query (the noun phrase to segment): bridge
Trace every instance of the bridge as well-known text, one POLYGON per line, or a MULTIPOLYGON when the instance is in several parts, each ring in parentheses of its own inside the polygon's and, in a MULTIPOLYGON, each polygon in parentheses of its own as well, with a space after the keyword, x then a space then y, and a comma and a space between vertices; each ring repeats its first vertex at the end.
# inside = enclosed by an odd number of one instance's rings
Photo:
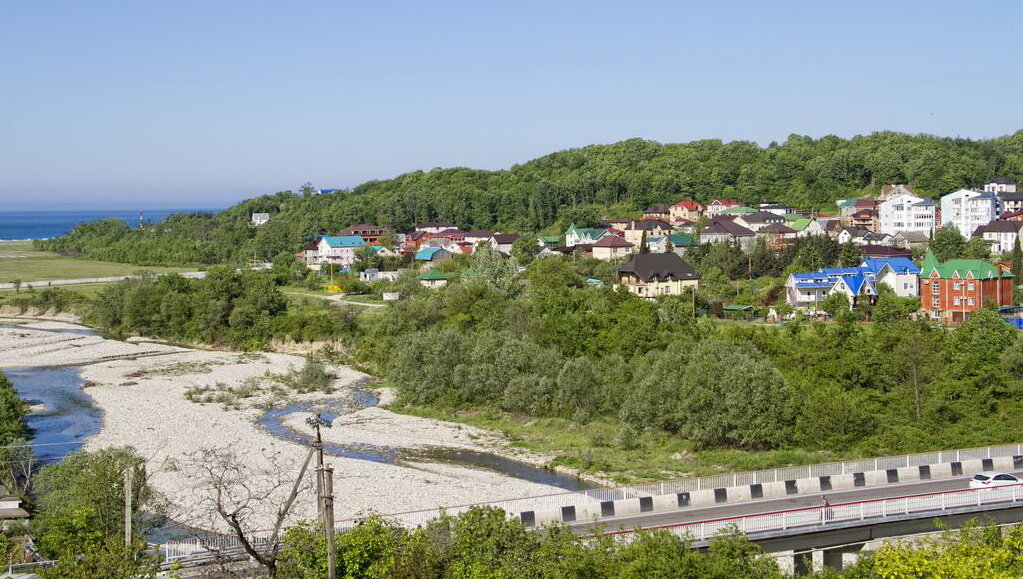
MULTIPOLYGON (((455 505, 442 510, 453 516, 476 506, 495 506, 533 528, 557 521, 569 525, 580 535, 606 531, 625 541, 638 529, 666 529, 688 538, 695 547, 704 547, 716 532, 733 527, 772 553, 792 552, 795 569, 803 569, 814 552, 823 552, 825 565, 841 566, 842 554, 861 548, 867 541, 935 530, 933 519, 938 516, 953 526, 979 515, 1003 523, 1023 521, 1023 485, 970 491, 967 477, 984 469, 1023 473, 1023 445, 1004 445, 726 474, 639 485, 583 490, 478 504, 455 505), (832 505, 826 509, 820 506, 820 496, 825 493, 832 505)), ((241 553, 236 541, 229 537, 185 539, 160 546, 166 561, 201 561, 214 553, 241 553)), ((412 529, 439 516, 439 508, 382 515, 412 529)), ((358 524, 358 518, 338 521, 338 532, 358 524)))

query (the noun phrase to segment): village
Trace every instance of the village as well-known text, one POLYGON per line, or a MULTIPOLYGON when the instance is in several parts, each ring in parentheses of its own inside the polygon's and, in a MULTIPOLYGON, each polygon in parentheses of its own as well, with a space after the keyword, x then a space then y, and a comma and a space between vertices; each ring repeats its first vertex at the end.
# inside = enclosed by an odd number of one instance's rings
MULTIPOLYGON (((920 298, 920 316, 943 322, 959 322, 984 306, 995 306, 1007 313, 1014 312, 1014 273, 1008 258, 1016 247, 1023 224, 1023 196, 1013 178, 998 178, 976 190, 960 189, 937 200, 920 196, 907 184, 884 185, 879 196, 839 199, 833 212, 807 210, 771 201, 748 205, 735 198, 720 198, 704 204, 691 199, 649 207, 638 217, 606 219, 586 227, 570 224, 561 235, 523 237, 516 233, 461 229, 451 222, 425 222, 404 233, 373 224, 354 224, 331 235, 315 236, 295 255, 312 270, 327 274, 357 274, 362 282, 392 281, 409 268, 417 272, 419 284, 427 288, 444 287, 452 276, 436 264, 485 248, 506 259, 512 256, 513 246, 525 248, 533 258, 555 256, 618 263, 615 285, 646 299, 680 294, 700 286, 699 272, 685 259, 687 252, 703 244, 730 244, 748 254, 758 243, 778 253, 801 238, 827 236, 845 247, 854 247, 861 259, 859 264, 788 272, 784 290, 785 308, 771 308, 770 317, 776 319, 800 313, 811 316, 827 316, 822 304, 832 295, 843 294, 852 308, 875 303, 884 285, 901 298, 920 298), (944 227, 953 228, 965 238, 978 240, 995 259, 951 259, 941 262, 929 248, 931 240, 944 227), (355 267, 360 256, 372 254, 394 266, 392 270, 355 267)), ((271 214, 252 214, 253 227, 269 222, 271 214)), ((384 292, 383 300, 399 300, 398 292, 384 292)), ((742 312, 750 306, 729 304, 732 312, 742 312)), ((600 279, 588 278, 591 285, 604 285, 600 279)))

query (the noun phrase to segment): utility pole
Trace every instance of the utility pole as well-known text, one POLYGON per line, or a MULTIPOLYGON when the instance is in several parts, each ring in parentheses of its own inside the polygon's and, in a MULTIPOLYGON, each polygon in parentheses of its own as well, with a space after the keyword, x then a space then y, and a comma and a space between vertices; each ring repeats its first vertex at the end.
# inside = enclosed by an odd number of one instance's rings
POLYGON ((323 451, 323 446, 321 434, 321 417, 317 412, 315 428, 316 432, 316 437, 314 445, 317 455, 317 478, 316 482, 317 486, 317 513, 318 519, 323 525, 325 521, 324 489, 322 472, 324 468, 323 451))
POLYGON ((321 501, 324 507, 324 530, 326 541, 328 572, 328 579, 336 579, 335 544, 335 531, 333 485, 333 468, 328 466, 323 468, 319 471, 321 481, 322 479, 323 495, 321 501))
POLYGON ((124 529, 125 545, 130 547, 132 540, 132 485, 133 471, 130 467, 124 471, 124 498, 125 502, 124 523, 124 529))

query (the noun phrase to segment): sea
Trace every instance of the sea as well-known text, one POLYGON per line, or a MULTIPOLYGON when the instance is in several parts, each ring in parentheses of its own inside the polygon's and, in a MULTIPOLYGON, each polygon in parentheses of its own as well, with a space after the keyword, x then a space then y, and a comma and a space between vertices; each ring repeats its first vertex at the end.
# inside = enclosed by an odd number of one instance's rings
POLYGON ((0 211, 0 240, 39 239, 57 237, 67 234, 80 222, 109 218, 119 218, 134 226, 138 224, 140 218, 147 222, 159 221, 173 213, 203 211, 216 212, 220 209, 190 209, 153 209, 140 211, 120 210, 54 211, 0 211))

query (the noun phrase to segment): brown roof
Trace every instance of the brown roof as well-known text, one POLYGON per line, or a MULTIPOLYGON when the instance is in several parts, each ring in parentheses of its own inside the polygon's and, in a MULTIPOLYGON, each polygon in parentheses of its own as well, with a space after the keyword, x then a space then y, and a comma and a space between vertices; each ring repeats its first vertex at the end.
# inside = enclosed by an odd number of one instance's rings
POLYGON ((737 216, 747 223, 759 223, 782 222, 786 219, 785 218, 774 213, 763 211, 754 211, 754 212, 737 216))
POLYGON ((755 236, 754 232, 740 225, 728 220, 716 220, 703 230, 701 234, 725 234, 742 237, 755 236))
POLYGON ((668 213, 669 209, 667 205, 662 204, 658 205, 654 205, 644 210, 644 213, 668 213))
POLYGON ((512 243, 519 238, 519 234, 495 234, 491 237, 499 244, 512 243))
POLYGON ((876 245, 865 245, 857 247, 866 257, 896 257, 901 256, 908 257, 912 257, 912 250, 876 245))
POLYGON ((695 280, 700 279, 694 268, 683 260, 676 254, 672 252, 665 253, 642 253, 634 255, 630 260, 617 271, 621 273, 632 273, 646 281, 657 280, 695 280))
POLYGON ((634 220, 630 222, 629 227, 632 230, 642 230, 665 229, 669 230, 672 228, 671 224, 663 220, 657 219, 642 219, 638 220, 634 220))
POLYGON ((783 224, 775 223, 766 226, 760 229, 758 233, 792 234, 796 233, 797 231, 783 224))
POLYGON ((985 225, 980 226, 976 228, 972 235, 975 237, 980 237, 984 232, 1001 233, 1018 233, 1023 223, 1016 221, 994 220, 985 225))
POLYGON ((634 247, 634 245, 620 237, 613 235, 606 235, 591 245, 594 247, 611 248, 629 248, 634 247))
POLYGON ((863 218, 876 217, 878 213, 875 209, 863 209, 852 214, 852 218, 863 218))

